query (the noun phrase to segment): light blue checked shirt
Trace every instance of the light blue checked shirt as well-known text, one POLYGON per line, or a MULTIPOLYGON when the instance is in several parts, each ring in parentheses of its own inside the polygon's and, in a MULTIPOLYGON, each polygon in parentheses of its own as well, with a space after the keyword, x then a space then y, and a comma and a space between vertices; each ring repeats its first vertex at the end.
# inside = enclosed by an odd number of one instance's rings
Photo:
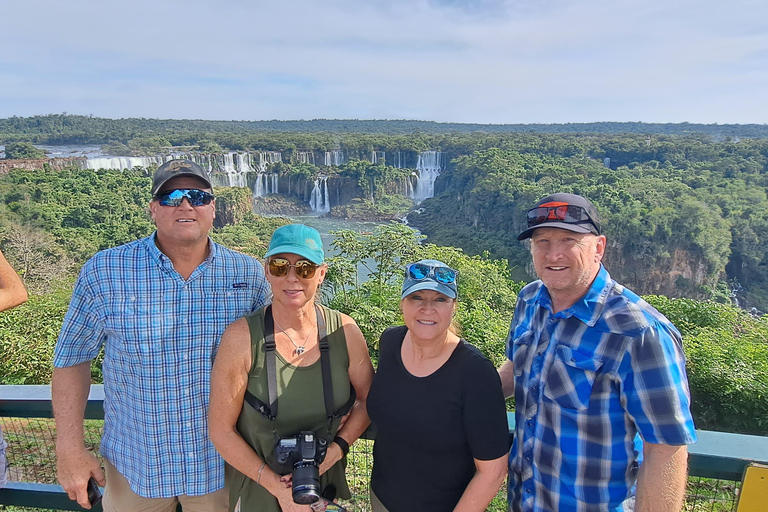
POLYGON ((171 260, 156 247, 153 235, 118 247, 102 251, 86 262, 79 275, 55 350, 54 367, 68 367, 93 359, 104 345, 103 373, 105 392, 105 423, 100 452, 127 478, 133 491, 144 497, 198 496, 218 490, 224 486, 224 463, 209 440, 207 432, 207 413, 212 365, 222 333, 231 322, 264 305, 268 297, 268 288, 261 263, 252 257, 230 250, 209 240, 210 254, 186 281, 174 270, 171 260))
POLYGON ((642 440, 657 444, 680 445, 695 443, 696 436, 690 410, 690 401, 681 336, 667 319, 638 296, 611 279, 606 269, 602 268, 585 296, 568 309, 553 314, 549 293, 541 281, 532 282, 520 292, 507 345, 507 355, 514 365, 516 412, 515 439, 511 450, 509 496, 510 512, 623 511, 633 505, 636 477, 642 458, 642 440))

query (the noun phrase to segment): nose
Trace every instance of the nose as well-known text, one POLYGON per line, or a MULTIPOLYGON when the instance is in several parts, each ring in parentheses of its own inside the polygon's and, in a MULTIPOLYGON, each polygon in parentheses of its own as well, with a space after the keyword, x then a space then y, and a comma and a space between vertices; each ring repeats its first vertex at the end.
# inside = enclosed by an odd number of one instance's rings
POLYGON ((185 198, 182 198, 182 202, 179 206, 179 208, 190 209, 194 209, 194 208, 189 201, 187 197, 183 197, 185 198))

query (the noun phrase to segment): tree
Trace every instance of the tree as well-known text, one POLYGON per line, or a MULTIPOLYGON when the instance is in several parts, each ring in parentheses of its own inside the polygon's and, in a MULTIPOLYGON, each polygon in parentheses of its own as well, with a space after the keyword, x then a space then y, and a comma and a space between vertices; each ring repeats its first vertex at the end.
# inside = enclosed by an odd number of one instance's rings
POLYGON ((6 159, 40 159, 46 157, 45 152, 29 143, 23 142, 16 142, 5 145, 5 151, 6 159))

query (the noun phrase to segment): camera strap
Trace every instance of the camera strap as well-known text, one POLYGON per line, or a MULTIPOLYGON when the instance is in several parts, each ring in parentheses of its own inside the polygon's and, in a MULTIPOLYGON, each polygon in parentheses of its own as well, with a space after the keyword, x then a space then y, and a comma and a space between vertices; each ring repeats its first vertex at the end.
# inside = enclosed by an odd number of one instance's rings
MULTIPOLYGON (((247 390, 244 397, 245 401, 269 420, 274 422, 277 418, 278 406, 277 402, 276 359, 276 347, 272 311, 271 305, 266 307, 264 314, 264 336, 265 366, 267 377, 269 403, 267 405, 247 390)), ((323 387, 324 403, 329 424, 336 418, 346 415, 352 407, 356 399, 356 392, 350 382, 350 398, 340 409, 334 412, 333 407, 333 390, 331 374, 330 347, 325 320, 319 307, 315 306, 319 339, 320 356, 323 387)))

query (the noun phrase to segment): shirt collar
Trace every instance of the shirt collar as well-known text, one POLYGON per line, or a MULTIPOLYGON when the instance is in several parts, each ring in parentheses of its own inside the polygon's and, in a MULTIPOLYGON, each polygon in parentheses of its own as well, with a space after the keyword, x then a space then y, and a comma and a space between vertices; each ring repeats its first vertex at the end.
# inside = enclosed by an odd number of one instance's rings
MULTIPOLYGON (((604 308, 607 297, 614 283, 605 267, 601 264, 599 272, 587 292, 570 307, 558 313, 554 316, 566 318, 574 316, 592 328, 596 324, 601 315, 604 308)), ((543 307, 552 312, 551 298, 546 287, 542 284, 537 291, 533 300, 543 307)))
MULTIPOLYGON (((172 263, 169 257, 164 254, 159 248, 156 243, 157 232, 156 231, 151 235, 143 240, 151 258, 162 268, 174 269, 172 263)), ((199 265, 195 272, 199 269, 206 266, 210 263, 214 261, 218 250, 218 247, 209 236, 208 239, 209 254, 205 260, 199 265)))

